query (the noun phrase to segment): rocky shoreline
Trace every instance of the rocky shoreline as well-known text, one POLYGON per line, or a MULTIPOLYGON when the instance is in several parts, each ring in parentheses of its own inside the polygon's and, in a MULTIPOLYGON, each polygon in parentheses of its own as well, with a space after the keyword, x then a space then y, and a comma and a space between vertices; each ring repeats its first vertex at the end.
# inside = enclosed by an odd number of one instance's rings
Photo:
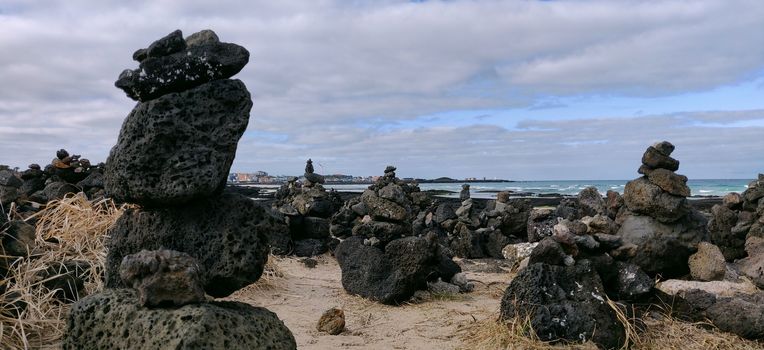
MULTIPOLYGON (((186 37, 178 30, 133 53, 140 68, 124 70, 115 84, 138 103, 127 116, 106 164, 95 165, 61 149, 48 167, 33 165, 21 173, 0 167, 1 241, 0 271, 3 307, 20 298, 4 292, 15 283, 7 271, 20 261, 35 259, 35 213, 48 202, 83 192, 91 198, 104 198, 129 205, 110 228, 104 252, 103 290, 83 296, 78 288, 64 298, 71 306, 62 343, 64 349, 147 348, 251 348, 296 349, 294 334, 275 312, 238 301, 223 300, 259 281, 272 256, 297 256, 307 268, 316 267, 318 256, 336 260, 343 292, 370 303, 400 307, 444 296, 464 296, 476 290, 465 271, 470 263, 491 261, 516 273, 501 292, 501 303, 495 311, 504 325, 520 322, 530 326, 520 334, 550 343, 590 343, 606 350, 630 345, 637 324, 650 313, 650 307, 662 301, 677 305, 681 317, 694 322, 708 320, 721 330, 749 339, 764 339, 764 173, 742 193, 731 193, 721 198, 692 199, 687 177, 677 173, 680 162, 671 157, 675 145, 665 141, 646 147, 636 178, 626 184, 623 194, 587 187, 575 196, 524 196, 502 191, 491 199, 473 199, 467 183, 456 198, 438 196, 396 176, 396 167, 388 164, 379 178, 361 193, 340 192, 325 188, 325 177, 315 172, 311 158, 306 161, 303 178, 291 178, 272 194, 250 188, 225 185, 240 140, 248 124, 253 101, 244 83, 233 78, 250 60, 245 48, 220 41, 214 32, 205 30, 186 37)), ((345 312, 333 307, 317 317, 317 330, 336 336, 345 331, 345 312)), ((41 285, 31 287, 65 295, 66 288, 41 285)))

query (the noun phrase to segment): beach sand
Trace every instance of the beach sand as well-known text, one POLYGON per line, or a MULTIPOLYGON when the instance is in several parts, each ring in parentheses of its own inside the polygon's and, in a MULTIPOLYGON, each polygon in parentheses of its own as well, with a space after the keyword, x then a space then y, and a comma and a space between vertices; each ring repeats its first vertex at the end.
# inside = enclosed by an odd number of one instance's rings
MULTIPOLYGON (((318 265, 314 268, 308 268, 296 258, 275 258, 278 269, 284 276, 268 278, 237 292, 227 299, 240 301, 267 308, 277 314, 294 334, 299 349, 455 349, 469 347, 461 341, 460 333, 472 323, 490 319, 496 319, 501 297, 513 275, 505 271, 495 273, 465 272, 469 280, 475 282, 475 292, 437 298, 417 304, 406 304, 399 306, 387 306, 347 294, 341 286, 341 271, 335 259, 328 255, 317 257, 318 265), (344 309, 346 320, 346 331, 334 336, 316 331, 316 325, 323 312, 333 307, 344 309)), ((480 265, 473 264, 471 270, 480 265)))

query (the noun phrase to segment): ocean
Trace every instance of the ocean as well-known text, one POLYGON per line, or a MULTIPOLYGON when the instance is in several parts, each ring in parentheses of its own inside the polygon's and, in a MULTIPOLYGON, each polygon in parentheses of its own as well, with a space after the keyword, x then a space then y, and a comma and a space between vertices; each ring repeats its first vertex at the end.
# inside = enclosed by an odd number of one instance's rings
MULTIPOLYGON (((557 181, 521 181, 501 183, 477 183, 463 182, 470 184, 471 197, 476 198, 494 198, 496 192, 508 190, 515 192, 528 192, 536 194, 549 194, 576 195, 583 189, 590 186, 595 186, 603 195, 609 190, 614 190, 622 194, 626 183, 630 180, 559 180, 557 181)), ((722 196, 731 192, 742 192, 753 179, 689 179, 688 184, 691 190, 692 196, 722 196)), ((451 197, 458 197, 462 183, 427 183, 419 185, 422 190, 440 190, 454 192, 444 196, 451 197)), ((369 185, 351 184, 327 185, 325 187, 347 192, 363 192, 369 185)))
MULTIPOLYGON (((497 183, 462 182, 470 184, 471 198, 495 198, 496 193, 500 191, 507 191, 527 193, 538 195, 552 194, 575 195, 585 188, 591 186, 596 187, 603 195, 609 190, 614 190, 622 194, 626 183, 630 180, 559 180, 555 181, 521 181, 497 183)), ((687 181, 693 196, 722 196, 731 192, 742 193, 753 179, 691 179, 687 181)), ((449 197, 458 197, 462 183, 425 183, 419 185, 422 190, 438 190, 451 192, 442 196, 449 197)), ((330 184, 324 186, 328 189, 332 188, 344 192, 362 192, 370 185, 364 184, 330 184)), ((251 186, 274 190, 279 185, 264 185, 251 185, 251 186)))

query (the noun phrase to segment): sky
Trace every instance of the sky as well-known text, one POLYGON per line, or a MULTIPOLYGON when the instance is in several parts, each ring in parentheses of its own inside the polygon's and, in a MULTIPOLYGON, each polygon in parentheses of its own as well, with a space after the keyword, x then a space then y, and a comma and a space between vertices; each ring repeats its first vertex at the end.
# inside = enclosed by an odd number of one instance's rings
POLYGON ((122 70, 137 68, 131 53, 178 28, 186 35, 212 28, 222 41, 240 44, 250 51, 250 63, 237 75, 252 93, 253 106, 248 129, 240 141, 232 171, 300 175, 306 158, 312 158, 320 174, 380 175, 387 164, 397 165, 399 177, 481 177, 523 180, 587 179, 635 179, 643 151, 653 142, 667 140, 675 144, 681 172, 691 178, 753 178, 764 169, 764 0, 566 1, 510 1, 476 0, 429 1, 357 0, 232 1, 0 0, 0 163, 24 168, 31 163, 48 164, 60 147, 96 162, 105 161, 124 119, 136 103, 112 85, 122 70))

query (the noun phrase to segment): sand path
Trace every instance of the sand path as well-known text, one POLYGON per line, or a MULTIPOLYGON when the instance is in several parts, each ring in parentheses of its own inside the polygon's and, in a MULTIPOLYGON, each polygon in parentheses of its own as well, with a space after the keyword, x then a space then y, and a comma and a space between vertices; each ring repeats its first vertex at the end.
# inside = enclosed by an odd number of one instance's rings
POLYGON ((334 257, 326 255, 316 258, 319 262, 315 268, 307 268, 297 258, 277 258, 276 263, 283 276, 255 284, 237 292, 230 299, 268 308, 279 316, 294 334, 299 349, 451 349, 468 348, 469 344, 463 344, 459 335, 462 329, 473 322, 496 317, 501 296, 511 277, 509 272, 487 273, 466 271, 468 279, 475 282, 475 292, 448 297, 439 298, 421 303, 398 306, 386 306, 346 293, 342 287, 340 269, 334 257), (316 324, 323 312, 333 307, 343 308, 346 318, 346 330, 341 334, 334 336, 316 331, 316 324))

